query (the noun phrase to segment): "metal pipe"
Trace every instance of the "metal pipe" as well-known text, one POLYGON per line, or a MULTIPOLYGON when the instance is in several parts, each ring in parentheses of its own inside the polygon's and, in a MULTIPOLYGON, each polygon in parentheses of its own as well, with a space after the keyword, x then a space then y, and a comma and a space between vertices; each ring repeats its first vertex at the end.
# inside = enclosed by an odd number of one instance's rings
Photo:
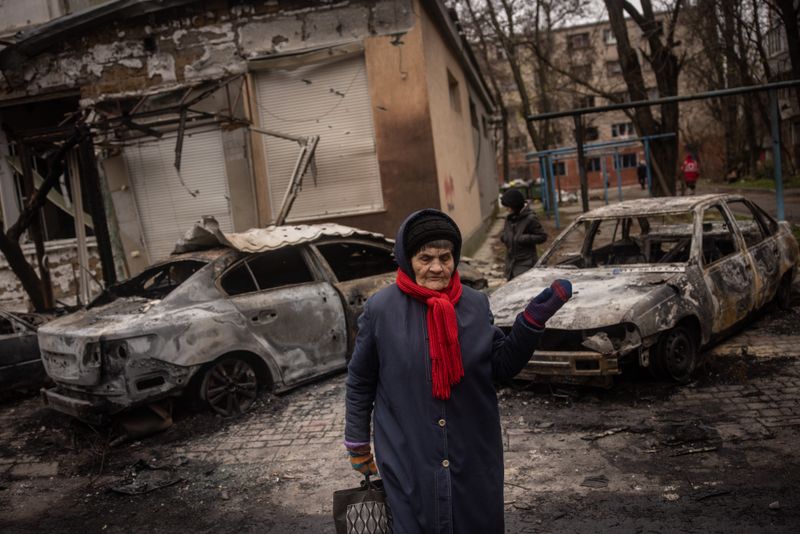
POLYGON ((652 195, 652 173, 650 159, 650 148, 649 139, 645 139, 644 143, 645 155, 646 170, 647 184, 648 192, 652 195))
POLYGON ((79 305, 86 305, 90 299, 90 291, 88 274, 89 272, 89 256, 87 248, 85 225, 83 214, 83 199, 78 158, 78 148, 72 150, 68 153, 67 160, 68 172, 75 211, 74 223, 76 236, 76 248, 78 263, 78 280, 77 297, 79 305))
POLYGON ((635 108, 652 106, 727 96, 792 87, 800 85, 800 80, 791 80, 754 86, 746 86, 678 96, 672 96, 649 100, 619 103, 590 108, 581 108, 574 110, 551 112, 527 116, 525 120, 532 121, 548 120, 576 115, 580 115, 635 108))
MULTIPOLYGON (((617 147, 621 148, 635 145, 646 140, 650 140, 673 137, 677 134, 673 133, 666 133, 664 134, 658 134, 629 139, 624 141, 608 141, 586 145, 584 145, 584 151, 589 152, 611 147, 612 148, 617 147)), ((541 155, 549 155, 551 154, 562 155, 577 151, 576 147, 565 147, 563 148, 553 149, 535 152, 530 152, 526 154, 526 158, 530 160, 541 155)))
POLYGON ((558 198, 556 194, 555 187, 555 174, 553 164, 553 160, 549 158, 549 165, 551 180, 551 184, 553 188, 553 192, 551 197, 552 201, 553 211, 555 219, 555 225, 556 229, 560 229, 558 198))
POLYGON ((543 203, 544 207, 545 213, 549 213, 550 209, 549 195, 548 174, 548 169, 547 158, 548 157, 544 156, 540 158, 540 174, 542 178, 543 203))
POLYGON ((771 133, 773 145, 774 172, 774 176, 776 192, 776 207, 778 220, 785 220, 784 209, 784 196, 782 178, 780 127, 780 114, 778 104, 777 92, 774 88, 769 91, 771 112, 771 133))
POLYGON ((615 167, 617 178, 618 197, 620 202, 623 201, 622 186, 622 177, 621 172, 622 172, 620 155, 617 150, 614 153, 615 167))
POLYGON ((604 201, 605 205, 609 205, 608 194, 608 181, 607 162, 606 164, 607 159, 604 154, 601 158, 601 166, 603 178, 604 192, 604 201))

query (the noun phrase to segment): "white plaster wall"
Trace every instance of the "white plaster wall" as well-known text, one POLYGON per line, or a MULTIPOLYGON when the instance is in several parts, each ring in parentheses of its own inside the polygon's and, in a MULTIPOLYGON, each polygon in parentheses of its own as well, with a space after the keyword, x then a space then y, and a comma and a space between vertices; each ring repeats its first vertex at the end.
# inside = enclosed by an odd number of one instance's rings
MULTIPOLYGON (((76 304, 78 265, 76 244, 74 239, 68 239, 45 242, 45 249, 56 300, 69 304, 76 304)), ((0 306, 17 311, 26 311, 30 308, 27 296, 13 271, 9 267, 4 256, 0 255, 0 306)), ((95 238, 90 238, 86 241, 89 252, 89 269, 92 278, 98 280, 102 279, 102 273, 95 238)), ((36 258, 33 244, 23 245, 23 251, 31 265, 36 265, 36 258)), ((92 280, 90 286, 93 295, 98 294, 100 287, 92 280)))

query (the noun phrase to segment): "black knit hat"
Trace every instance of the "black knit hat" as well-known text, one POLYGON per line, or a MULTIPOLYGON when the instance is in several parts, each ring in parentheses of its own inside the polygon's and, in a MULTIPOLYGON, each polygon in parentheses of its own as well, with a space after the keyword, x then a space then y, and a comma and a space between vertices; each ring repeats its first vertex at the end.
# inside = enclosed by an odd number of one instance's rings
POLYGON ((460 256, 461 242, 461 235, 459 229, 451 219, 443 213, 433 210, 424 210, 408 222, 408 226, 405 230, 404 243, 405 252, 408 258, 412 257, 428 243, 439 240, 447 240, 453 244, 453 255, 457 265, 460 256))
POLYGON ((501 200, 501 205, 511 208, 516 212, 518 212, 524 207, 525 201, 523 194, 517 189, 512 188, 503 193, 501 200))

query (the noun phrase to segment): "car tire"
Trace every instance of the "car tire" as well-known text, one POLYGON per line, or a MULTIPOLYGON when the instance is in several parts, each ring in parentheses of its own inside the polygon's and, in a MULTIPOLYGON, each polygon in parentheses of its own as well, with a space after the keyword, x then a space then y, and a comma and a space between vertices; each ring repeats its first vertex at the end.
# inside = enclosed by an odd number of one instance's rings
POLYGON ((662 334, 654 349, 651 353, 651 363, 652 371, 657 378, 669 380, 682 384, 689 383, 696 367, 698 359, 698 343, 694 332, 685 325, 677 325, 672 329, 662 334))
POLYGON ((246 412, 251 408, 257 397, 260 384, 255 367, 247 359, 236 357, 226 357, 212 363, 205 371, 198 392, 201 402, 212 411, 224 417, 232 417, 246 412))
POLYGON ((774 300, 775 303, 780 309, 785 310, 791 309, 792 291, 792 274, 790 270, 782 277, 775 295, 774 300))

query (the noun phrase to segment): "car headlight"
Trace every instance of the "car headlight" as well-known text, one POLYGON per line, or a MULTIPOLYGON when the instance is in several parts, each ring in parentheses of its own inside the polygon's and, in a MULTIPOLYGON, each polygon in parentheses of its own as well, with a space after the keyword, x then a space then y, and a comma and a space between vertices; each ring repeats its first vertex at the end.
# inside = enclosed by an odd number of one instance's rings
POLYGON ((101 363, 102 354, 101 345, 100 343, 90 343, 86 345, 84 350, 82 363, 84 367, 99 367, 101 363))

